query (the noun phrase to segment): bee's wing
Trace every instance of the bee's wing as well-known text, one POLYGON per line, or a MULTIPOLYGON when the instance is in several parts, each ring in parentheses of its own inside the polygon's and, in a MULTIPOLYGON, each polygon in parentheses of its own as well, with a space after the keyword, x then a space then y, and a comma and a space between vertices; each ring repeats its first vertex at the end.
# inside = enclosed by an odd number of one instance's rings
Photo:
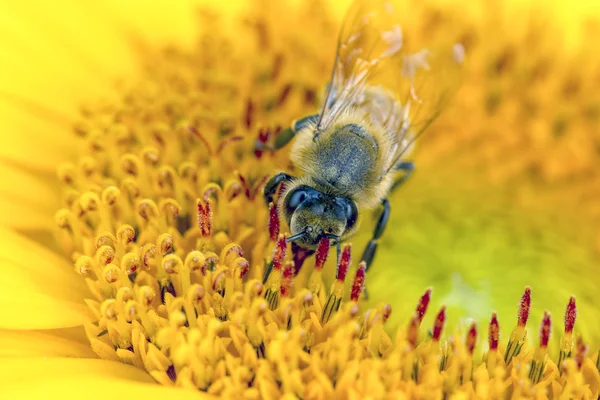
POLYGON ((387 170, 391 169, 403 156, 409 152, 416 137, 435 120, 457 86, 457 61, 462 61, 462 47, 447 45, 434 38, 429 48, 418 47, 413 43, 408 44, 401 26, 402 17, 390 0, 358 0, 353 3, 344 20, 340 34, 330 83, 315 131, 315 136, 327 129, 347 107, 359 107, 374 124, 382 126, 390 137, 389 154, 384 155, 387 170))
POLYGON ((336 55, 330 82, 328 86, 327 93, 316 129, 316 134, 327 129, 340 113, 348 107, 361 103, 364 97, 364 91, 368 81, 372 74, 382 62, 399 52, 402 46, 402 32, 399 23, 393 19, 395 13, 393 7, 389 1, 373 0, 357 0, 351 6, 343 22, 338 41, 336 55))

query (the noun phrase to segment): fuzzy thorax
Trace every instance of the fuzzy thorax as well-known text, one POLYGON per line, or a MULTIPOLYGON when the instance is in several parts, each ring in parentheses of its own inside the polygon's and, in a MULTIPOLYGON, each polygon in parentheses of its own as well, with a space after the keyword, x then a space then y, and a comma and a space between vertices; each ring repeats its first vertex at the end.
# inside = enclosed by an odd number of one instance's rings
POLYGON ((314 140, 315 125, 310 125, 298 132, 291 153, 291 161, 305 173, 301 180, 327 194, 345 196, 355 201, 359 209, 370 209, 376 207, 388 193, 393 183, 394 171, 388 171, 387 159, 392 146, 389 137, 384 130, 371 124, 359 109, 347 109, 327 130, 320 133, 317 140, 314 140))

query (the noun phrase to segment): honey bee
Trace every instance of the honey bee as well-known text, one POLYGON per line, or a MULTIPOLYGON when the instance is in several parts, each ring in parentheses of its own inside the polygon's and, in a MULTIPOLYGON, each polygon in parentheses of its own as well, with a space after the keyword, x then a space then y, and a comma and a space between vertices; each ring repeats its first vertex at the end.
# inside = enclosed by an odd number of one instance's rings
POLYGON ((310 254, 314 251, 322 238, 329 238, 332 245, 336 245, 339 257, 340 243, 355 234, 359 226, 359 213, 378 207, 382 209, 371 238, 360 259, 367 263, 367 268, 372 264, 377 248, 377 244, 384 231, 390 216, 389 192, 403 183, 415 168, 409 159, 415 141, 438 116, 449 98, 457 79, 454 72, 465 54, 460 44, 449 45, 443 50, 435 51, 429 48, 410 50, 405 40, 395 8, 389 1, 357 0, 351 7, 342 24, 333 68, 320 112, 294 121, 289 128, 278 135, 271 149, 279 149, 295 138, 291 151, 291 161, 304 174, 298 178, 283 172, 275 175, 265 184, 264 193, 267 204, 272 203, 280 185, 285 184, 276 204, 291 230, 288 240, 294 249, 310 254))

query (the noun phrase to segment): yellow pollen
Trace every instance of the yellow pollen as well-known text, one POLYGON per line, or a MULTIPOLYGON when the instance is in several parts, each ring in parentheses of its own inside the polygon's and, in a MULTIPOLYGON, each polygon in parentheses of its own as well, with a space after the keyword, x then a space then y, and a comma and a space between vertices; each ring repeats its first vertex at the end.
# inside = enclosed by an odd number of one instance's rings
MULTIPOLYGON (((500 343, 500 328, 512 321, 477 321, 465 335, 446 327, 446 307, 441 308, 433 326, 422 326, 432 290, 428 290, 402 329, 390 337, 384 326, 392 310, 386 303, 364 310, 365 265, 358 267, 350 261, 350 245, 344 246, 333 282, 321 273, 327 254, 321 248, 316 259, 310 256, 297 276, 283 225, 274 235, 269 228, 278 215, 264 200, 261 191, 270 174, 288 165, 286 152, 255 151, 255 141, 273 137, 293 120, 314 110, 327 77, 336 25, 315 1, 303 11, 315 16, 318 29, 299 32, 296 24, 273 20, 258 10, 244 17, 243 44, 203 14, 199 44, 189 51, 174 47, 158 52, 147 51, 147 67, 138 80, 123 87, 120 103, 88 106, 73 131, 85 144, 77 163, 66 163, 58 168, 57 176, 64 188, 63 207, 55 215, 58 238, 74 262, 74 269, 86 282, 94 297, 85 301, 96 318, 84 327, 93 350, 102 358, 124 362, 145 370, 160 384, 191 388, 227 398, 400 398, 493 397, 561 395, 570 398, 597 398, 600 388, 598 349, 573 340, 572 327, 565 333, 558 363, 551 358, 549 314, 544 316, 540 338, 535 346, 528 345, 523 303, 515 329, 506 343, 500 343)), ((444 26, 461 39, 473 35, 471 24, 444 26)), ((508 52, 494 64, 499 71, 510 68, 512 55, 508 52)), ((540 175, 551 176, 560 173, 537 159, 540 175)), ((496 94, 488 93, 489 114, 502 105, 496 94)), ((425 8, 417 13, 432 16, 436 10, 425 8)))

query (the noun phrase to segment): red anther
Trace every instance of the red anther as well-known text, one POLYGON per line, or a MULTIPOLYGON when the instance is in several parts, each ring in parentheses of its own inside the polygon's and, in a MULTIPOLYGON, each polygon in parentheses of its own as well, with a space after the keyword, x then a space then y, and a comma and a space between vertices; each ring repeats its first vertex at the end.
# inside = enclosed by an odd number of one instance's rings
POLYGON ((239 141, 243 139, 243 136, 231 136, 222 140, 219 144, 217 150, 217 155, 221 153, 224 148, 229 144, 239 141))
POLYGON ((283 105, 289 96, 290 93, 292 88, 292 85, 288 83, 283 88, 277 100, 276 105, 279 106, 283 105))
POLYGON ((518 326, 524 327, 526 324, 529 317, 531 302, 531 287, 527 286, 523 295, 519 306, 518 315, 518 326))
POLYGON ((442 306, 441 310, 439 312, 436 317, 433 328, 432 337, 433 341, 439 341, 442 333, 446 317, 445 313, 446 311, 446 307, 442 306))
POLYGON ((353 283, 351 291, 350 299, 353 301, 358 301, 359 298, 364 289, 365 279, 365 274, 366 264, 364 261, 359 264, 353 283))
POLYGON ((426 313, 431 297, 432 292, 432 288, 428 288, 425 292, 420 299, 416 309, 416 315, 418 319, 419 325, 422 321, 425 313, 426 313))
POLYGON ((238 173, 238 177, 242 185, 245 194, 248 199, 251 199, 251 189, 248 182, 244 176, 240 173, 238 173))
POLYGON ((548 345, 551 333, 551 316, 549 312, 545 310, 540 330, 540 348, 546 348, 548 345))
POLYGON ((203 200, 205 203, 208 202, 211 196, 215 195, 214 197, 216 200, 217 187, 215 186, 211 186, 205 190, 203 196, 203 200))
POLYGON ((292 284, 294 273, 294 263, 290 261, 291 262, 287 262, 283 271, 282 276, 280 288, 280 292, 281 296, 287 296, 291 295, 292 284))
POLYGON ((233 245, 226 252, 224 257, 226 258, 233 254, 234 254, 239 257, 243 257, 244 254, 243 251, 242 247, 238 245, 233 245))
POLYGON ((261 145, 265 146, 269 139, 271 131, 267 128, 261 127, 258 132, 258 136, 257 143, 260 144, 256 146, 255 149, 254 153, 256 157, 260 159, 262 157, 263 151, 261 145))
POLYGON ((205 206, 202 205, 202 201, 198 200, 197 203, 197 213, 199 228, 200 226, 202 236, 210 236, 212 228, 212 213, 210 205, 210 201, 207 201, 205 206))
POLYGON ((477 323, 473 322, 468 330, 465 342, 465 345, 467 349, 470 354, 473 354, 477 339, 477 331, 476 324, 477 323))
POLYGON ((213 277, 212 287, 213 291, 219 290, 217 289, 220 288, 222 283, 223 283, 226 278, 226 276, 225 271, 221 271, 214 276, 213 277))
POLYGON ((250 200, 254 200, 256 196, 260 191, 263 186, 269 177, 270 176, 266 175, 261 178, 262 179, 257 180, 251 190, 251 195, 250 200))
POLYGON ((421 320, 416 312, 411 319, 407 329, 407 340, 411 345, 414 349, 416 347, 418 336, 418 331, 420 324, 421 320))
POLYGON ((276 205, 272 201, 269 205, 269 223, 268 225, 270 236, 271 241, 276 241, 279 234, 280 228, 280 222, 278 210, 276 205))
POLYGON ((384 324, 387 321, 391 315, 392 311, 392 308, 390 304, 385 304, 382 309, 382 315, 384 324))
POLYGON ((317 248, 315 258, 315 265, 314 269, 318 271, 318 270, 322 270, 327 259, 329 253, 330 245, 330 239, 325 237, 320 240, 317 248))
POLYGON ((578 337, 576 344, 574 359, 579 369, 581 369, 583 363, 588 351, 588 346, 584 343, 582 338, 578 337))
POLYGON ((202 142, 206 147, 210 155, 214 154, 211 146, 207 139, 194 127, 192 126, 188 126, 189 131, 196 137, 202 141, 202 142))
POLYGON ((240 276, 239 274, 240 279, 243 279, 248 272, 249 270, 249 263, 247 260, 243 259, 238 264, 239 269, 240 267, 240 276))
POLYGON ((244 122, 247 129, 249 129, 252 127, 255 108, 254 104, 251 98, 248 98, 246 108, 246 112, 244 118, 244 122))
POLYGON ((351 245, 347 243, 343 248, 340 259, 337 269, 336 275, 336 279, 341 282, 345 281, 349 266, 351 262, 351 245))
POLYGON ((564 319, 565 333, 571 333, 573 330, 575 324, 577 312, 576 305, 576 301, 575 296, 571 296, 568 304, 566 308, 565 317, 564 319))
POLYGON ((494 312, 490 321, 488 337, 490 351, 495 351, 498 349, 499 339, 499 324, 497 318, 497 314, 494 312))
POLYGON ((283 62, 284 58, 282 53, 277 53, 274 58, 273 63, 273 65, 271 71, 271 80, 276 80, 279 75, 281 71, 283 66, 283 62))
POLYGON ((280 234, 273 252, 273 270, 281 270, 283 264, 284 258, 285 260, 287 250, 286 237, 284 234, 280 234))

